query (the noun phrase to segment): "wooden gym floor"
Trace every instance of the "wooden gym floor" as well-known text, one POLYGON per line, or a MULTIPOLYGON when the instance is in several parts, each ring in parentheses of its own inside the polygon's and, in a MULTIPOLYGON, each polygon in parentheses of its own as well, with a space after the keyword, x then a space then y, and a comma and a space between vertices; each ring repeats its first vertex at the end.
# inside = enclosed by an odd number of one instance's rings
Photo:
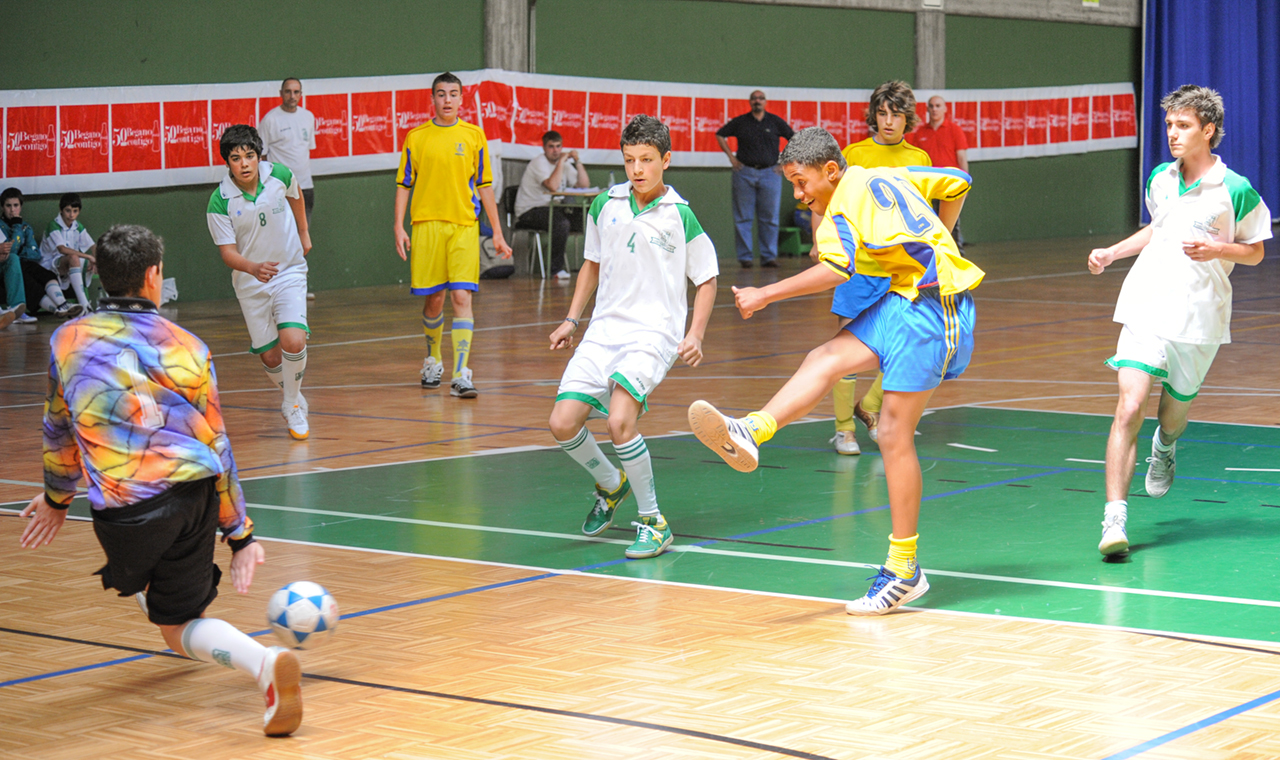
POLYGON ((312 408, 310 441, 290 442, 234 302, 180 304, 175 317, 213 347, 237 462, 268 558, 248 596, 225 587, 209 613, 259 633, 269 592, 293 579, 319 581, 334 593, 346 616, 333 641, 303 655, 307 717, 295 737, 275 741, 259 735, 260 697, 244 676, 170 656, 132 602, 102 591, 92 575, 102 558, 88 522, 70 521, 54 545, 32 552, 16 547, 23 521, 13 515, 41 481, 39 424, 51 321, 1 332, 0 421, 9 452, 0 471, 0 634, 1 756, 19 758, 620 758, 1275 758, 1280 700, 1278 498, 1280 269, 1274 257, 1235 272, 1234 342, 1220 351, 1179 449, 1178 482, 1160 502, 1144 498, 1139 467, 1129 525, 1134 551, 1121 563, 1098 556, 1103 447, 1115 396, 1114 374, 1103 367, 1119 329, 1110 319, 1123 272, 1089 277, 1083 259, 1098 239, 976 245, 966 252, 989 273, 978 291, 977 348, 968 373, 938 389, 917 440, 926 477, 920 558, 934 588, 909 611, 871 620, 845 616, 842 601, 864 593, 870 568, 882 561, 889 529, 882 469, 873 442, 856 459, 833 454, 828 401, 763 449, 763 468, 749 476, 732 472, 688 435, 683 410, 697 397, 737 411, 758 408, 835 325, 821 296, 778 305, 743 323, 732 308, 728 285, 761 283, 799 270, 797 259, 777 271, 725 268, 702 368, 673 368, 640 424, 654 458, 660 502, 678 537, 674 550, 654 560, 624 561, 634 503, 625 502, 613 529, 595 540, 577 533, 591 500, 585 476, 554 445, 545 425, 566 355, 547 352, 545 337, 565 313, 572 287, 521 279, 483 284, 472 364, 481 396, 469 402, 418 388, 420 302, 400 287, 320 293, 311 310, 313 334, 305 392, 312 408))

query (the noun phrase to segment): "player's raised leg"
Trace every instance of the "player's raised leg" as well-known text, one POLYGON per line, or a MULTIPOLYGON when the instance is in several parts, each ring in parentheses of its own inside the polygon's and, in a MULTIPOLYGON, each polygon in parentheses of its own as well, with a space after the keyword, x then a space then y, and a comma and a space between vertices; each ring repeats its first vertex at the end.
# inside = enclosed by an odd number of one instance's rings
POLYGON ((761 410, 739 418, 726 417, 706 401, 698 401, 691 405, 688 415, 691 428, 698 438, 734 468, 743 472, 753 471, 759 464, 758 447, 769 439, 780 429, 809 413, 845 375, 878 369, 879 361, 875 354, 857 338, 846 330, 842 330, 834 338, 812 350, 792 377, 761 410))
POLYGON ((591 475, 595 485, 594 503, 582 526, 582 532, 589 536, 599 535, 611 525, 617 507, 631 490, 626 475, 609 460, 585 424, 598 401, 584 394, 561 393, 558 397, 549 422, 550 430, 563 451, 591 475), (590 400, 580 400, 579 395, 590 400))

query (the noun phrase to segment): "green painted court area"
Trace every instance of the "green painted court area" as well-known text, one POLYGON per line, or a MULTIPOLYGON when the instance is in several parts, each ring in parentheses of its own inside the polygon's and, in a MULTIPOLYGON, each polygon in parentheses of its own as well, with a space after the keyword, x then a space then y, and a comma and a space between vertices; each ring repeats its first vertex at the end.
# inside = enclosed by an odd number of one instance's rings
MULTIPOLYGON (((1179 445, 1177 480, 1168 495, 1158 500, 1144 497, 1142 479, 1154 420, 1145 425, 1127 523, 1133 551, 1120 561, 1104 561, 1097 551, 1104 496, 1102 458, 1110 419, 1105 417, 980 408, 953 408, 926 415, 916 437, 925 478, 919 555, 933 589, 914 606, 1280 642, 1280 551, 1280 471, 1280 431, 1258 427, 1193 422, 1179 445)), ((588 477, 558 449, 532 450, 246 481, 244 485, 259 536, 705 585, 832 598, 860 597, 886 550, 890 519, 881 459, 866 439, 862 457, 839 457, 829 448, 830 421, 791 425, 762 450, 762 467, 752 474, 737 474, 689 435, 649 439, 661 506, 678 537, 672 550, 657 559, 626 561, 622 552, 634 535, 635 502, 628 497, 610 530, 593 540, 578 530, 592 503, 588 477)))

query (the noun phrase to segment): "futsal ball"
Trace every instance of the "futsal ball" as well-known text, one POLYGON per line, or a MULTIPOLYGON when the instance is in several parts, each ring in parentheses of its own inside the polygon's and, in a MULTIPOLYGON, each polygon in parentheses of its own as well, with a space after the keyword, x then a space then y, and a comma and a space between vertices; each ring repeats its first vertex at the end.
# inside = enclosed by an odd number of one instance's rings
POLYGON ((275 592, 269 600, 267 612, 267 620, 273 632, 284 645, 290 648, 309 649, 324 643, 333 633, 339 621, 339 611, 335 600, 324 587, 312 582, 298 581, 289 584, 275 592))

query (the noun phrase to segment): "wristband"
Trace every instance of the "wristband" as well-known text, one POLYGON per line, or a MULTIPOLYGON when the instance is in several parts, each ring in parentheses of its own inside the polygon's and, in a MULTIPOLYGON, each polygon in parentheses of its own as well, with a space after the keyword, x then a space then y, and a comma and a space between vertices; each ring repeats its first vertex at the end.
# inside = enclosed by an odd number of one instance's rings
POLYGON ((563 321, 571 323, 574 326, 575 330, 579 327, 579 320, 570 317, 566 317, 563 321))
POLYGON ((66 503, 60 503, 49 498, 46 493, 46 503, 52 508, 61 511, 66 511, 70 506, 74 498, 68 499, 66 503))
POLYGON ((226 544, 232 549, 233 554, 253 543, 256 543, 256 539, 251 535, 241 539, 228 539, 226 544))

